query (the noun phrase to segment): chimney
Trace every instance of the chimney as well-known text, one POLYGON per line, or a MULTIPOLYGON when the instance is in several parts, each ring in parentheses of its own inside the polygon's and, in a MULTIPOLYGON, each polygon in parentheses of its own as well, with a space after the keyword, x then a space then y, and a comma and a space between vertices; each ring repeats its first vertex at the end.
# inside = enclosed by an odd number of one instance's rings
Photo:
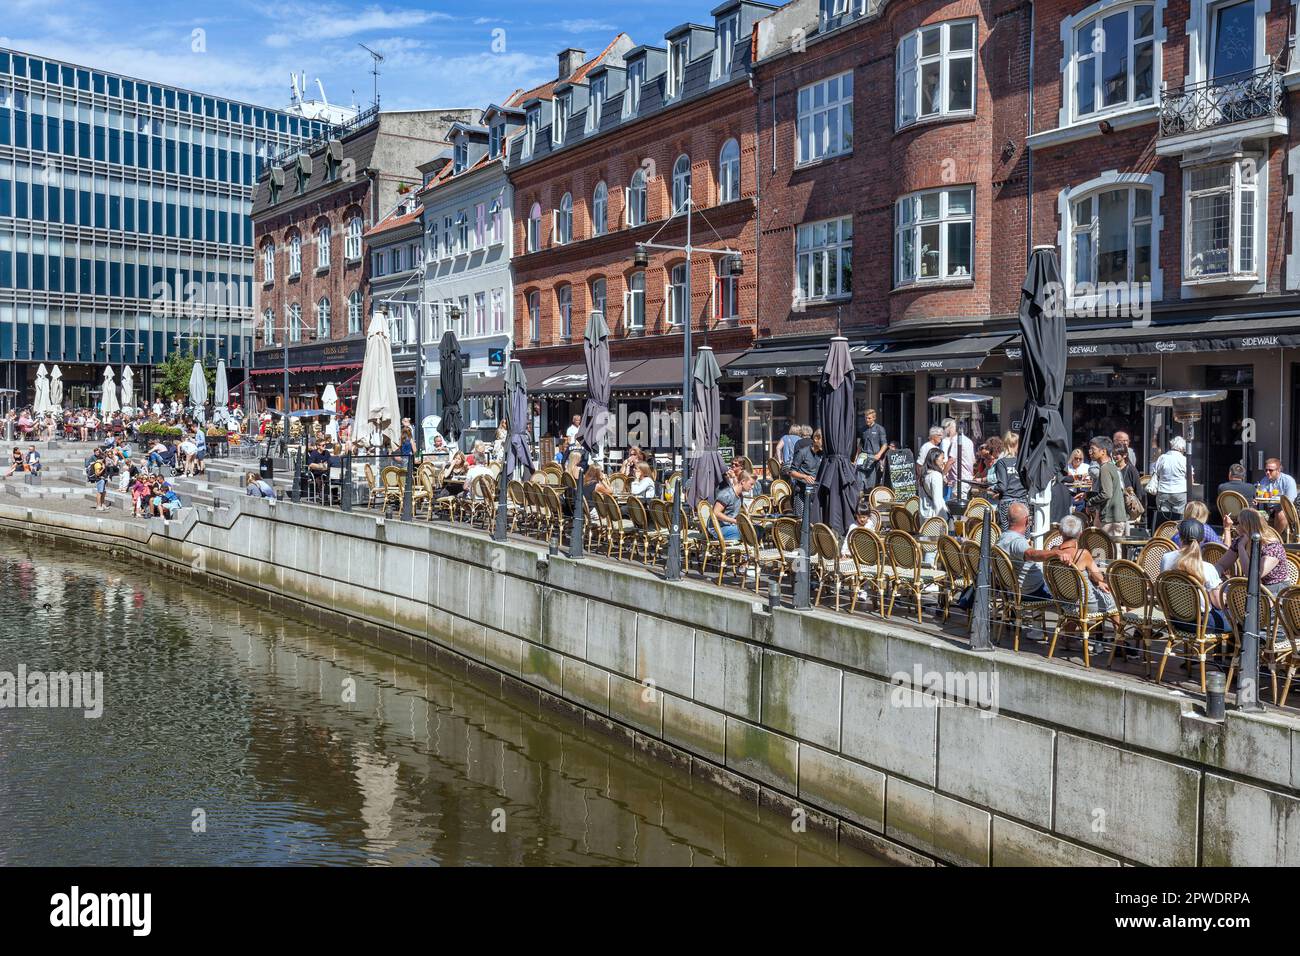
POLYGON ((558 53, 558 78, 561 82, 571 76, 585 61, 586 53, 583 49, 567 48, 558 53))

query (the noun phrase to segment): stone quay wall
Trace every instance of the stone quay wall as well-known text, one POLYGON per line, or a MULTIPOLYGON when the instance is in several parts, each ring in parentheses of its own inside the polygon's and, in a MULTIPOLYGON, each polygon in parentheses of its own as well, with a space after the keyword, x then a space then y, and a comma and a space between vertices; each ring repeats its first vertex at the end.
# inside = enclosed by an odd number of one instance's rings
POLYGON ((0 529, 139 556, 239 596, 500 684, 550 709, 564 711, 758 802, 904 862, 925 865, 1296 865, 1300 856, 1300 721, 1284 715, 1230 712, 1222 723, 1204 718, 1200 703, 1177 692, 1001 650, 983 655, 879 618, 777 608, 772 614, 752 593, 695 582, 671 584, 629 565, 554 557, 532 542, 494 543, 481 532, 441 523, 379 521, 374 511, 341 512, 242 497, 186 512, 179 521, 134 521, 0 503, 0 529))

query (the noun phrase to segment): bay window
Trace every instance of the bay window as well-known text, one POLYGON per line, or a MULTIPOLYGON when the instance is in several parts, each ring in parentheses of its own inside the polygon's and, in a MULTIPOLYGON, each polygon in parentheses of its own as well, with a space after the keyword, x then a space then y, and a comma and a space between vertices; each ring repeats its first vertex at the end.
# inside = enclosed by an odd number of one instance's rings
POLYGON ((1152 189, 1143 185, 1107 189, 1072 200, 1070 212, 1071 244, 1067 256, 1067 280, 1073 295, 1091 294, 1100 284, 1152 282, 1152 228, 1153 212, 1152 189))
POLYGON ((796 290, 799 301, 814 301, 849 296, 852 290, 852 217, 799 225, 796 237, 796 290))
POLYGON ((975 20, 962 20, 942 23, 922 28, 905 36, 899 44, 896 61, 897 128, 901 129, 919 120, 952 115, 968 115, 974 112, 975 20))
POLYGON ((1237 161, 1189 168, 1185 172, 1184 200, 1185 234, 1185 277, 1189 280, 1242 277, 1255 277, 1257 273, 1256 212, 1259 177, 1254 160, 1248 158, 1237 161))
POLYGON ((895 260, 895 285, 900 286, 915 282, 969 278, 973 271, 973 187, 965 187, 924 191, 903 197, 896 203, 895 260))

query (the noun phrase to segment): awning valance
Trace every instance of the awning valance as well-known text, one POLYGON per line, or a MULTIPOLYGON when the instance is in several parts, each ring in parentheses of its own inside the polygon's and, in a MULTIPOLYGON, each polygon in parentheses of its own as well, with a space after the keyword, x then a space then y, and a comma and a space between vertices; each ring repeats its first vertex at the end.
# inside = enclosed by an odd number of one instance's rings
MULTIPOLYGON (((1172 325, 1132 325, 1119 328, 1074 328, 1069 331, 1069 357, 1076 357, 1230 351, 1300 347, 1300 315, 1250 319, 1212 320, 1172 325)), ((1018 340, 1005 351, 1009 359, 1017 360, 1021 357, 1018 340)))
MULTIPOLYGON (((614 392, 643 391, 669 391, 680 392, 683 384, 684 360, 682 355, 656 357, 640 362, 611 384, 614 392)), ((725 371, 730 364, 746 354, 738 351, 725 352, 715 352, 715 358, 720 368, 725 371)), ((690 363, 693 367, 698 351, 690 363)))
POLYGON ((994 335, 972 336, 938 343, 885 345, 864 358, 855 357, 855 366, 858 371, 867 374, 892 374, 927 371, 971 371, 979 369, 992 351, 1003 345, 1013 337, 1009 332, 994 335))

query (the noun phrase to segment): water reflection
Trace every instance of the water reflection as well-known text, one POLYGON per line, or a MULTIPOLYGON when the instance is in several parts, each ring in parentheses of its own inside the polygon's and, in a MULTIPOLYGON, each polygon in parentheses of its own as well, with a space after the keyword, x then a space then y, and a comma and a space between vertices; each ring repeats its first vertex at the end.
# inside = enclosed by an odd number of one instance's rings
POLYGON ((477 865, 779 865, 876 864, 873 858, 814 833, 793 834, 788 822, 562 718, 535 714, 442 670, 232 601, 131 563, 0 538, 0 572, 9 600, 0 624, 0 670, 103 670, 106 708, 98 721, 60 710, 0 710, 0 864, 270 864, 307 863, 477 865))

